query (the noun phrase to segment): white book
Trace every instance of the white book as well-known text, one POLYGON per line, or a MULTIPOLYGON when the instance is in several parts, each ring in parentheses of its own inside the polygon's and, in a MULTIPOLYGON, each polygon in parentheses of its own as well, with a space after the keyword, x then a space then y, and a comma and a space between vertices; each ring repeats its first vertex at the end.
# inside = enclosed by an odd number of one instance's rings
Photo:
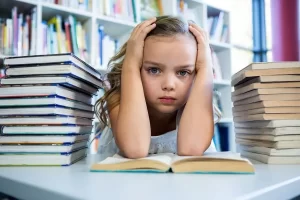
POLYGON ((89 134, 85 134, 83 135, 42 135, 44 136, 39 135, 33 136, 35 135, 12 135, 6 136, 8 135, 2 135, 0 138, 0 144, 63 144, 72 143, 80 141, 84 141, 88 140, 90 135, 89 134))
POLYGON ((73 117, 54 116, 50 116, 30 117, 27 116, 23 117, 19 116, 17 117, 0 117, 0 124, 3 125, 73 125, 92 126, 93 121, 89 119, 85 118, 73 117))
POLYGON ((300 149, 278 149, 265 147, 255 146, 251 146, 239 145, 239 149, 243 151, 251 152, 255 153, 262 154, 270 156, 300 156, 300 149))
POLYGON ((52 106, 60 106, 68 108, 72 108, 89 111, 92 112, 93 110, 93 106, 89 104, 82 103, 80 102, 62 98, 57 97, 53 96, 55 97, 49 97, 25 98, 7 98, 1 99, 0 97, 0 107, 1 109, 7 107, 27 107, 52 106))
POLYGON ((29 76, 27 77, 14 77, 1 79, 0 81, 2 85, 20 85, 47 84, 60 84, 66 87, 69 87, 76 90, 90 94, 96 94, 98 91, 98 89, 77 79, 75 79, 70 76, 42 76, 38 77, 34 76, 29 76))
POLYGON ((41 154, 0 154, 0 165, 28 165, 32 166, 39 165, 46 166, 50 165, 59 166, 67 166, 85 157, 86 155, 86 148, 81 150, 70 153, 66 153, 48 154, 47 153, 41 154))
POLYGON ((291 149, 293 148, 300 149, 300 142, 295 140, 296 141, 278 141, 256 140, 246 139, 236 138, 236 143, 243 145, 250 146, 261 146, 270 148, 281 149, 291 149))
POLYGON ((300 157, 298 156, 272 156, 261 154, 245 151, 241 151, 241 155, 247 158, 256 160, 260 162, 262 162, 268 164, 300 164, 300 157))
POLYGON ((298 141, 300 144, 300 134, 296 135, 297 134, 291 135, 265 135, 261 134, 257 133, 259 134, 236 134, 236 138, 241 139, 245 139, 265 141, 298 141))
POLYGON ((261 121, 243 122, 235 122, 234 125, 235 127, 246 128, 269 128, 286 127, 300 127, 300 120, 264 120, 266 121, 261 121))
POLYGON ((26 134, 31 135, 29 134, 36 135, 41 135, 45 134, 50 135, 59 135, 64 134, 62 135, 75 134, 90 134, 92 131, 92 127, 94 126, 3 126, 2 130, 2 134, 10 135, 8 134, 17 135, 28 135, 26 134))
POLYGON ((31 66, 26 66, 10 67, 6 69, 6 75, 9 76, 18 76, 39 75, 68 75, 73 76, 93 85, 95 87, 100 88, 104 85, 102 85, 102 80, 95 77, 86 72, 73 64, 47 64, 49 65, 31 66))
POLYGON ((87 148, 87 142, 89 141, 85 140, 87 141, 81 141, 76 143, 64 144, 24 144, 20 145, 12 144, 6 144, 0 145, 0 153, 69 153, 73 151, 85 148, 87 148))
POLYGON ((72 63, 95 77, 99 79, 101 78, 101 74, 91 66, 71 53, 66 53, 68 54, 60 54, 40 55, 33 56, 13 57, 9 57, 5 58, 4 63, 4 65, 8 66, 19 65, 17 66, 24 65, 35 65, 40 64, 61 63, 72 63))
POLYGON ((247 66, 236 73, 232 75, 231 80, 232 86, 234 86, 238 85, 241 81, 246 81, 247 78, 269 75, 276 75, 293 74, 297 74, 292 70, 296 70, 299 71, 300 67, 300 62, 294 61, 283 61, 281 62, 262 62, 252 63, 247 66), (286 71, 288 72, 283 73, 282 74, 280 70, 286 71), (277 70, 277 73, 272 73, 272 70, 276 72, 277 70))
POLYGON ((236 134, 254 135, 258 134, 265 135, 271 135, 275 136, 284 135, 300 135, 300 127, 287 127, 269 128, 254 128, 256 127, 250 128, 241 128, 235 127, 235 130, 234 130, 236 134))
POLYGON ((87 104, 91 104, 91 96, 89 96, 83 93, 77 92, 62 86, 56 85, 58 86, 26 86, 6 87, 4 86, 0 87, 0 98, 21 97, 31 97, 35 96, 36 97, 57 96, 83 102, 87 104))
POLYGON ((54 115, 71 116, 82 117, 92 119, 95 113, 81 110, 77 110, 68 108, 63 108, 54 106, 52 107, 33 107, 17 108, 19 107, 13 108, 4 108, 0 109, 0 116, 21 116, 19 115, 26 116, 30 116, 49 115, 54 115))
POLYGON ((127 171, 136 172, 161 172, 184 173, 214 173, 212 174, 221 173, 221 174, 228 173, 254 173, 255 170, 252 164, 248 160, 241 157, 240 154, 231 152, 208 152, 210 153, 205 153, 201 156, 179 156, 175 154, 169 153, 154 154, 143 158, 131 159, 125 158, 117 154, 111 157, 108 157, 100 162, 97 162, 91 165, 90 171, 99 172, 129 172, 127 171))

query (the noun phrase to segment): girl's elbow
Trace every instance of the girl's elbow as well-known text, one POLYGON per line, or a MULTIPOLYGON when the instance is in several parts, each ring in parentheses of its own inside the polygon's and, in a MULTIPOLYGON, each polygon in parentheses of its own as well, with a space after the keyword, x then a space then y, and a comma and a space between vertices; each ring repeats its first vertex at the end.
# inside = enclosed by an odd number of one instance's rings
POLYGON ((178 155, 181 156, 202 156, 205 151, 203 148, 199 148, 199 147, 197 148, 187 147, 185 148, 179 148, 177 152, 178 155))
POLYGON ((132 148, 128 149, 124 149, 123 152, 123 156, 130 159, 136 159, 143 158, 148 156, 148 149, 144 148, 132 148))
POLYGON ((207 141, 209 142, 201 143, 187 144, 183 144, 178 146, 177 154, 181 156, 202 156, 204 153, 209 147, 211 143, 211 141, 207 141))

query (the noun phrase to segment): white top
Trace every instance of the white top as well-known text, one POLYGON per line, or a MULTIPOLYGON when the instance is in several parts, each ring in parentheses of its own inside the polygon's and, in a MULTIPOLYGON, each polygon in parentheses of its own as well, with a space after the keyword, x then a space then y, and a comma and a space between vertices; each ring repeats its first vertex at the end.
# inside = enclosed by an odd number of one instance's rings
POLYGON ((277 165, 255 164, 256 173, 245 175, 239 174, 235 175, 225 174, 220 175, 216 174, 183 174, 161 173, 105 173, 89 172, 90 164, 97 161, 102 160, 99 155, 95 155, 96 157, 89 156, 85 159, 68 167, 1 167, 0 172, 0 193, 4 193, 25 200, 94 200, 105 199, 116 200, 120 199, 129 200, 143 199, 144 200, 182 200, 217 199, 228 200, 237 199, 241 200, 258 199, 266 200, 271 199, 291 199, 300 194, 300 172, 299 165, 277 165))
MULTIPOLYGON (((164 153, 177 153, 177 132, 179 124, 180 119, 183 111, 183 109, 180 109, 177 114, 176 121, 176 130, 170 131, 159 136, 151 136, 151 140, 149 150, 149 154, 164 153)), ((106 126, 99 140, 98 153, 104 156, 105 157, 112 156, 117 153, 119 152, 119 150, 114 139, 113 134, 111 128, 107 127, 106 126)), ((210 147, 205 151, 208 152, 213 152, 217 151, 214 144, 212 140, 210 147)), ((214 116, 216 122, 217 117, 218 116, 214 116)))

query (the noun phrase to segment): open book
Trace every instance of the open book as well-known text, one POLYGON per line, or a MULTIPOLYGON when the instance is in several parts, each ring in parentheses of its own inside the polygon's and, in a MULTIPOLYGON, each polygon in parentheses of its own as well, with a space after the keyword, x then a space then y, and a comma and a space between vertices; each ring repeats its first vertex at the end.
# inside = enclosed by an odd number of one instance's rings
POLYGON ((102 161, 91 166, 90 170, 94 172, 113 172, 111 171, 120 172, 162 172, 185 173, 228 173, 232 174, 239 173, 254 173, 254 168, 252 164, 246 159, 239 156, 241 155, 237 153, 225 152, 215 152, 211 153, 206 153, 202 156, 180 156, 170 153, 149 155, 148 157, 137 159, 128 159, 116 154, 112 157, 109 157, 102 161))

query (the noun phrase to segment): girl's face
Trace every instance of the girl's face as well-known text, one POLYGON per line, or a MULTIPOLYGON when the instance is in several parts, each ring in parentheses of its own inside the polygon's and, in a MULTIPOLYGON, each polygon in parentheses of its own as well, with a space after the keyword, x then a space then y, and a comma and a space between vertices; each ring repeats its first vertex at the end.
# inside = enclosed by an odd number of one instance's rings
POLYGON ((196 40, 192 37, 184 35, 177 35, 172 37, 152 36, 148 37, 145 41, 144 49, 143 62, 141 70, 141 77, 148 109, 153 109, 159 113, 170 114, 175 112, 183 106, 187 102, 193 82, 195 74, 195 66, 197 51, 196 40))

